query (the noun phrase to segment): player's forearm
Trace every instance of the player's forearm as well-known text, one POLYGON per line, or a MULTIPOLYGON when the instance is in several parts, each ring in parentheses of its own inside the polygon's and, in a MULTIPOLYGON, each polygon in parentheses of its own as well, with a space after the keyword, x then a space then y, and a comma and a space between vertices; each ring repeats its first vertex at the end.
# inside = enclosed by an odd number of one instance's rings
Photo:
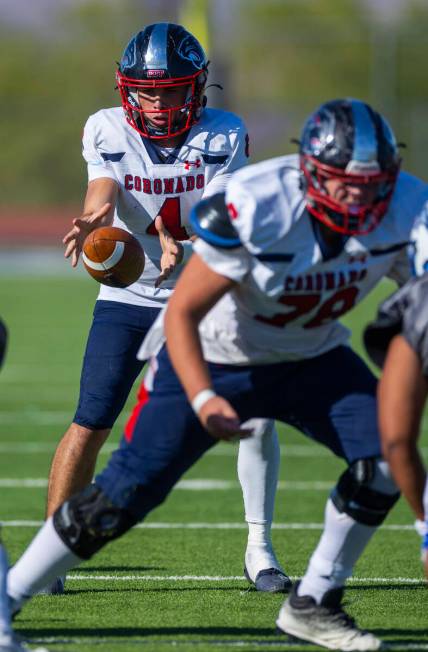
POLYGON ((100 178, 89 183, 82 214, 82 217, 89 220, 107 203, 111 205, 110 209, 106 215, 102 219, 97 221, 97 226, 107 226, 112 224, 117 197, 118 189, 117 183, 113 179, 107 178, 100 178))
POLYGON ((407 441, 405 437, 403 440, 388 443, 383 445, 383 450, 385 458, 388 462, 392 473, 397 484, 413 510, 417 518, 421 520, 424 520, 423 495, 426 479, 426 474, 422 460, 416 446, 416 443, 412 441, 407 441))

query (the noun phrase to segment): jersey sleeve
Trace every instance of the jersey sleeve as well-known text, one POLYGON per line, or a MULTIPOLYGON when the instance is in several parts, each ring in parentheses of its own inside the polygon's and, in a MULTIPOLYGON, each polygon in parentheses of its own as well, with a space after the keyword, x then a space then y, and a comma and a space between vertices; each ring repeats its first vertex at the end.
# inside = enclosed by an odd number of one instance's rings
POLYGON ((88 181, 106 177, 118 181, 109 160, 104 160, 100 151, 100 146, 102 142, 102 131, 95 115, 89 117, 84 128, 82 142, 82 154, 87 164, 88 176, 88 181))
POLYGON ((376 320, 367 326, 364 333, 364 341, 366 349, 373 362, 382 367, 391 339, 396 335, 401 334, 420 358, 424 375, 428 377, 428 273, 418 278, 412 278, 401 288, 382 303, 379 308, 376 320))
POLYGON ((233 218, 227 207, 224 192, 200 201, 191 212, 190 220, 195 233, 199 236, 194 245, 194 250, 212 270, 219 274, 237 282, 241 282, 251 268, 251 257, 247 250, 242 246, 239 235, 232 222, 233 218))
POLYGON ((232 250, 220 249, 209 244, 201 238, 198 238, 194 246, 194 251, 201 257, 208 267, 218 274, 234 281, 238 283, 242 281, 248 272, 250 265, 249 266, 248 254, 242 247, 238 250, 236 249, 232 250))
POLYGON ((230 137, 230 154, 226 161, 219 169, 207 185, 203 194, 203 198, 211 196, 218 193, 225 192, 228 183, 231 177, 233 172, 243 167, 248 163, 249 157, 249 136, 245 125, 243 121, 235 116, 236 122, 236 126, 231 130, 230 137))

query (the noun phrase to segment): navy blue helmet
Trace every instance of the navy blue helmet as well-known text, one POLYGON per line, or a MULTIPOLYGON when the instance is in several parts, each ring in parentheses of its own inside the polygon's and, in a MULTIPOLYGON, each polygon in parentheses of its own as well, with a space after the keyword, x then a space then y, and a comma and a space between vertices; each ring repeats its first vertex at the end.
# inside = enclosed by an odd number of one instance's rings
POLYGON ((126 118, 130 125, 143 136, 153 139, 161 139, 173 137, 188 131, 199 119, 206 101, 204 91, 207 78, 207 62, 205 54, 198 40, 183 27, 172 23, 156 23, 146 27, 132 38, 125 49, 116 76, 126 118), (151 89, 180 89, 184 89, 183 102, 176 106, 152 110, 142 109, 138 94, 151 89))
POLYGON ((338 99, 323 104, 311 115, 304 125, 300 142, 300 165, 303 175, 308 212, 337 232, 349 235, 363 235, 373 230, 385 214, 391 199, 401 162, 394 135, 386 120, 366 103, 353 99, 338 99), (347 204, 330 195, 327 190, 325 184, 328 179, 336 179, 345 185, 352 185, 370 188, 370 200, 360 204, 347 204))

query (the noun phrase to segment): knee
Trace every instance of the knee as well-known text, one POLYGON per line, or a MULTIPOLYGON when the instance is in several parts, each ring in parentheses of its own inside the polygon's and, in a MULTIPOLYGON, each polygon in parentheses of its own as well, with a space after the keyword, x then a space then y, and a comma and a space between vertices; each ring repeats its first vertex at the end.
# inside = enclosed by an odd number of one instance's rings
POLYGON ((105 494, 95 485, 90 485, 64 503, 54 514, 53 519, 54 526, 57 533, 70 550, 83 559, 89 559, 105 545, 109 542, 119 537, 131 528, 136 522, 136 518, 125 509, 115 506, 105 494))
POLYGON ((370 526, 378 526, 382 523, 400 495, 391 474, 387 463, 380 458, 359 459, 351 464, 341 476, 331 495, 331 499, 338 511, 346 513, 358 522, 370 526))

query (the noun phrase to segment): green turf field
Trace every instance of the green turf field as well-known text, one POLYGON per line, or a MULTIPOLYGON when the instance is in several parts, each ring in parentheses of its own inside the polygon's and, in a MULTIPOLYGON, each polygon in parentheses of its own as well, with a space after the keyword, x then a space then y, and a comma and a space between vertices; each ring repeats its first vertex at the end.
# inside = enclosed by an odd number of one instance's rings
MULTIPOLYGON (((162 651, 178 650, 312 650, 316 647, 292 644, 275 634, 274 622, 283 597, 259 594, 249 589, 242 575, 246 534, 241 497, 236 476, 236 445, 220 444, 187 474, 185 483, 147 521, 70 574, 65 597, 37 597, 19 615, 15 627, 35 644, 45 644, 51 651, 87 652, 95 650, 126 652, 137 649, 162 651)), ((46 478, 53 449, 73 413, 77 395, 81 356, 97 285, 90 279, 32 278, 2 278, 0 284, 0 312, 10 327, 10 346, 5 366, 0 376, 0 519, 5 522, 4 536, 12 561, 17 558, 43 518, 46 478)), ((410 526, 414 521, 406 505, 401 500, 363 556, 349 585, 347 596, 348 610, 359 622, 386 640, 390 650, 428 650, 428 594, 418 558, 419 539, 410 526)), ((289 429, 281 428, 282 464, 276 511, 275 547, 289 574, 295 578, 303 573, 310 554, 320 534, 325 500, 344 464, 317 445, 289 429)), ((392 289, 385 285, 345 321, 354 327, 354 345, 359 349, 360 327, 373 313, 380 297, 392 289)), ((99 463, 104 465, 109 451, 120 435, 124 417, 116 427, 99 463)))

